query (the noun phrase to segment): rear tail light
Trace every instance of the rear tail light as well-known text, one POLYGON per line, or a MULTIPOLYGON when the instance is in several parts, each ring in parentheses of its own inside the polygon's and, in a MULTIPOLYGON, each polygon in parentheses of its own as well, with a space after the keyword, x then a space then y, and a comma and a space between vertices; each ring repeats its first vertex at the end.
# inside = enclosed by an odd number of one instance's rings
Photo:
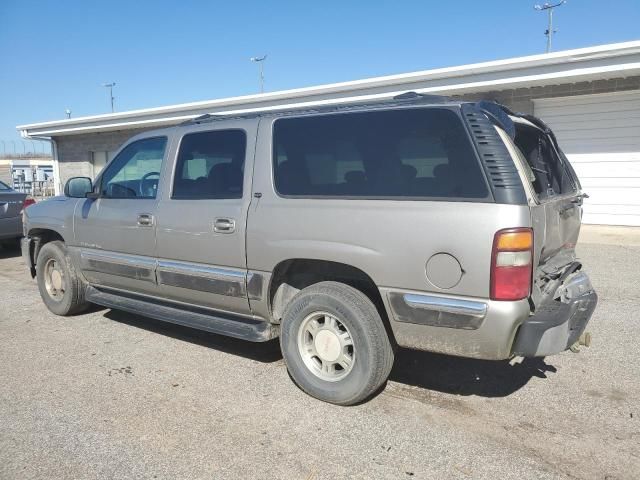
POLYGON ((491 264, 491 277, 490 296, 492 300, 518 300, 528 297, 531 288, 533 250, 533 233, 531 228, 513 228, 498 231, 494 237, 491 264))
POLYGON ((23 211, 29 206, 36 203, 36 201, 33 197, 27 196, 24 201, 23 203, 22 210, 23 211))

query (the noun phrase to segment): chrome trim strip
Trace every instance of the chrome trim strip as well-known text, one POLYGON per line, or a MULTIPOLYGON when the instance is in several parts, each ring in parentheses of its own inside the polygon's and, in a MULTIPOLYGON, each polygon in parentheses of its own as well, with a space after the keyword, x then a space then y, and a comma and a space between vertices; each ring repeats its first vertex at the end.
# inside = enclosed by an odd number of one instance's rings
POLYGON ((80 254, 80 263, 81 269, 89 281, 93 282, 97 280, 90 272, 94 272, 118 276, 152 283, 156 283, 155 274, 156 260, 149 257, 130 255, 112 252, 102 252, 88 251, 81 249, 80 254))
POLYGON ((169 272, 216 279, 221 280, 229 280, 230 278, 236 281, 244 279, 246 274, 244 271, 226 269, 218 267, 209 267, 204 265, 182 262, 160 260, 157 265, 158 270, 169 272))
POLYGON ((405 303, 410 307, 430 310, 454 314, 471 316, 485 318, 487 311, 487 303, 466 300, 462 300, 429 295, 404 294, 403 298, 405 303))
POLYGON ((81 250, 80 256, 82 260, 94 260, 102 262, 106 262, 132 266, 152 268, 156 267, 156 260, 152 258, 148 257, 101 251, 100 252, 81 250))
POLYGON ((194 290, 221 295, 241 298, 246 297, 246 271, 234 270, 217 267, 211 267, 200 264, 160 260, 158 264, 156 275, 158 284, 194 290))
POLYGON ((426 295, 396 291, 387 292, 390 307, 395 321, 434 327, 440 327, 469 330, 474 330, 479 328, 485 320, 488 310, 487 304, 479 301, 457 299, 430 295, 426 295))

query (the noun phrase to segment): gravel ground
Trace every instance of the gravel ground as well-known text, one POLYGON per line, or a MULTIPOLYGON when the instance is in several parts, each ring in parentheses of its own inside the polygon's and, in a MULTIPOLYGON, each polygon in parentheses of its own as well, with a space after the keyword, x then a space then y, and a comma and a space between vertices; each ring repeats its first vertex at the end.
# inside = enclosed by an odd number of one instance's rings
POLYGON ((505 362, 483 362, 411 351, 399 351, 390 381, 379 395, 363 405, 346 408, 323 404, 303 394, 289 379, 276 343, 250 344, 110 310, 98 309, 77 317, 59 318, 47 312, 17 253, 0 250, 0 479, 156 478, 161 479, 290 479, 313 480, 342 478, 383 479, 557 479, 640 479, 640 339, 638 320, 640 308, 640 246, 582 244, 578 249, 601 299, 589 328, 594 337, 592 347, 575 354, 569 352, 512 366, 505 362))

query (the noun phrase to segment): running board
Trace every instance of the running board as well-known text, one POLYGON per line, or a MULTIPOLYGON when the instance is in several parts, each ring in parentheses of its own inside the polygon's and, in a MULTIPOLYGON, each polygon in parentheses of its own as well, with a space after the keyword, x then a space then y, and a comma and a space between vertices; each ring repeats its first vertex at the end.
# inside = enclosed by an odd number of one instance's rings
POLYGON ((155 319, 209 332, 255 342, 265 342, 278 336, 278 328, 265 321, 254 320, 217 312, 211 312, 200 309, 178 306, 161 301, 124 294, 113 293, 88 286, 85 295, 87 301, 109 308, 121 310, 155 319))

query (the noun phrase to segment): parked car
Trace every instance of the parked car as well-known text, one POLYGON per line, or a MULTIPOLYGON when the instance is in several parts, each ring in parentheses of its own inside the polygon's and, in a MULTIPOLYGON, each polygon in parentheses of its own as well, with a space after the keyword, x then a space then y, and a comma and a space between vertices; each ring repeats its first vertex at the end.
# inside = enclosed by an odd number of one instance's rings
POLYGON ((23 236, 22 215, 23 210, 30 205, 35 203, 34 199, 26 194, 14 190, 2 181, 0 181, 0 245, 11 248, 19 245, 19 239, 23 236))
POLYGON ((328 402, 346 405, 363 401, 381 387, 391 371, 396 346, 497 361, 515 356, 534 357, 560 353, 580 340, 598 299, 574 251, 581 223, 583 193, 578 179, 547 125, 534 117, 516 114, 495 103, 458 101, 409 93, 380 103, 230 116, 206 116, 174 127, 143 133, 129 140, 96 180, 80 177, 67 181, 64 197, 32 206, 27 212, 23 254, 48 309, 59 315, 71 315, 92 303, 259 343, 279 336, 282 353, 293 380, 308 394, 328 402))

